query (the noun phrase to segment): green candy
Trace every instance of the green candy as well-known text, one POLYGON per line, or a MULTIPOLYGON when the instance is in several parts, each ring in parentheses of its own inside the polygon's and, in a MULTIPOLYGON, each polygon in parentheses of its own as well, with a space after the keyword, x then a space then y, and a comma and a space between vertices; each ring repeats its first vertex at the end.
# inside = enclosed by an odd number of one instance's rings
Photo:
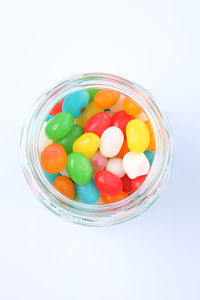
POLYGON ((71 131, 65 136, 62 138, 58 140, 56 140, 56 143, 58 143, 64 147, 67 153, 68 154, 74 151, 72 149, 74 141, 80 137, 83 133, 83 129, 79 126, 80 125, 74 124, 71 131))
POLYGON ((87 90, 87 91, 89 95, 89 103, 93 101, 94 97, 96 94, 96 93, 100 91, 100 89, 91 89, 87 90))
POLYGON ((85 184, 89 182, 92 176, 92 167, 90 162, 88 158, 84 155, 83 154, 74 152, 68 155, 67 160, 66 168, 69 175, 74 182, 81 185, 85 184))
POLYGON ((54 118, 50 119, 45 129, 45 132, 48 138, 54 140, 60 139, 66 135, 70 132, 72 128, 74 123, 74 119, 71 113, 67 112, 62 112, 52 117, 54 118))

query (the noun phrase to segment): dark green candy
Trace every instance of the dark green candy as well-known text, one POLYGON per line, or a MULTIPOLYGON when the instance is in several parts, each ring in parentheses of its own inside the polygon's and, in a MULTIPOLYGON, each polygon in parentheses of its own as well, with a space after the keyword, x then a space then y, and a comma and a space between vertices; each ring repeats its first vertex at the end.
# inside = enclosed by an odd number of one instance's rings
POLYGON ((83 129, 79 126, 80 125, 74 124, 71 131, 65 136, 62 138, 58 140, 56 140, 56 143, 58 143, 64 147, 68 155, 69 154, 74 151, 72 149, 74 141, 80 137, 83 133, 83 129))
POLYGON ((67 112, 62 112, 52 117, 54 118, 50 119, 45 129, 45 132, 48 138, 53 140, 57 140, 60 139, 68 134, 72 129, 74 123, 74 119, 71 113, 67 112))
POLYGON ((91 89, 87 90, 87 91, 89 95, 89 103, 93 101, 94 99, 94 95, 95 97, 96 93, 100 91, 100 89, 91 89))

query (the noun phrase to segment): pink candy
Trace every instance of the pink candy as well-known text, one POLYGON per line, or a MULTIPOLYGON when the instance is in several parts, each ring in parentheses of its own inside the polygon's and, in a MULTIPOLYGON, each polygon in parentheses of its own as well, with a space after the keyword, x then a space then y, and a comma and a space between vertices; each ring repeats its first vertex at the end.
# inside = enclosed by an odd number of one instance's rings
POLYGON ((107 163, 107 158, 103 156, 100 152, 101 151, 97 151, 95 155, 91 158, 91 162, 94 172, 96 172, 100 170, 103 170, 105 167, 107 163))

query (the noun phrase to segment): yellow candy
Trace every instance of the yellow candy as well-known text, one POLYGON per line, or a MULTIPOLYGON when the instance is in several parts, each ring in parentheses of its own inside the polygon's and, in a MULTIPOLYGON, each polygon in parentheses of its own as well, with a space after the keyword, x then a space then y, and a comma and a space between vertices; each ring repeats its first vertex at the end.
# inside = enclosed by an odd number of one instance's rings
POLYGON ((75 123, 82 127, 83 129, 87 121, 88 120, 93 116, 96 114, 104 111, 104 109, 98 108, 98 107, 94 105, 94 102, 90 102, 92 103, 89 103, 86 109, 82 115, 78 118, 75 121, 75 123))
POLYGON ((137 153, 141 153, 145 151, 148 147, 150 142, 150 135, 147 127, 144 122, 138 119, 134 119, 134 120, 129 121, 126 128, 127 141, 128 147, 131 151, 137 153))
POLYGON ((100 140, 99 136, 93 133, 85 133, 76 140, 73 144, 73 152, 78 152, 84 154, 87 158, 91 158, 96 152, 100 145, 100 140))

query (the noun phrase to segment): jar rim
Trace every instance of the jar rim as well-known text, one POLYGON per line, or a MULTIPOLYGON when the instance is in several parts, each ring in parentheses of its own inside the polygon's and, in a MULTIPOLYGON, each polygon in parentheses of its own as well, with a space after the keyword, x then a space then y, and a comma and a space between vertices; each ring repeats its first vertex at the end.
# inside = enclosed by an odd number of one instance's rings
POLYGON ((114 223, 133 217, 141 213, 143 210, 151 205, 159 195, 165 186, 170 175, 173 159, 173 142, 172 131, 166 116, 162 113, 155 103, 153 98, 149 92, 139 85, 116 75, 101 73, 87 73, 73 76, 67 79, 62 81, 46 92, 35 102, 23 127, 21 138, 22 165, 25 176, 29 184, 40 201, 56 213, 66 218, 66 211, 68 220, 71 213, 71 220, 80 223, 101 223, 112 217, 114 223), (76 91, 91 88, 105 88, 115 90, 133 99, 140 105, 145 112, 153 127, 156 139, 156 148, 154 160, 149 173, 145 181, 138 190, 124 199, 114 203, 106 204, 87 204, 75 201, 68 198, 55 189, 44 175, 40 162, 38 147, 38 141, 40 132, 42 125, 53 106, 58 102, 66 95, 76 91))

